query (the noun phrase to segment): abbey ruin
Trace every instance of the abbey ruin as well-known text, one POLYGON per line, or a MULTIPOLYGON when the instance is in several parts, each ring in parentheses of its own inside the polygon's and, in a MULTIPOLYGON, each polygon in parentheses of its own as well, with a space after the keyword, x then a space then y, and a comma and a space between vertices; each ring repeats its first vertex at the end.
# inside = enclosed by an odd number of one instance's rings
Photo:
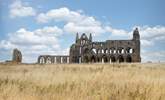
POLYGON ((141 62, 140 51, 140 35, 138 29, 136 28, 133 32, 133 38, 129 40, 107 40, 104 42, 93 42, 92 39, 92 35, 90 34, 89 38, 84 32, 79 38, 79 34, 77 32, 75 43, 70 46, 70 50, 69 55, 60 56, 58 55, 42 55, 38 57, 38 63, 40 64, 44 64, 63 63, 109 63, 120 62, 118 63, 125 62, 141 62))

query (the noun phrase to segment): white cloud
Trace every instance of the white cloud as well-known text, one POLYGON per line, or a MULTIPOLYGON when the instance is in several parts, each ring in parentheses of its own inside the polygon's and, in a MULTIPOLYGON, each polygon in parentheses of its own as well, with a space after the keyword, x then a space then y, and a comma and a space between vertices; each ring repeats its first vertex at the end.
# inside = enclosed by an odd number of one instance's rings
POLYGON ((8 52, 15 48, 17 48, 21 50, 23 54, 24 63, 25 62, 36 62, 39 55, 46 54, 57 54, 61 52, 61 53, 66 54, 66 50, 62 51, 60 46, 59 43, 58 36, 61 36, 63 33, 63 31, 59 28, 55 26, 53 27, 45 27, 41 29, 37 29, 33 31, 28 31, 27 29, 23 28, 22 28, 15 32, 8 35, 8 39, 0 41, 0 49, 5 49, 7 53, 8 52))
POLYGON ((85 15, 86 14, 82 14, 82 11, 72 11, 69 9, 65 7, 62 8, 56 9, 54 9, 49 11, 45 13, 41 13, 36 17, 38 18, 36 18, 39 23, 47 23, 51 21, 53 21, 57 22, 61 21, 65 23, 64 28, 64 29, 66 32, 67 33, 75 33, 79 32, 84 33, 82 32, 90 33, 94 33, 92 34, 97 35, 101 33, 104 33, 104 30, 101 24, 101 22, 97 21, 94 17, 85 15))
POLYGON ((9 14, 10 12, 10 16, 11 18, 20 17, 31 16, 35 16, 36 14, 36 13, 35 9, 29 6, 24 6, 22 2, 20 1, 22 0, 15 0, 9 7, 10 9, 9 14))
POLYGON ((102 27, 98 26, 91 26, 77 25, 74 23, 68 23, 64 26, 64 30, 65 32, 74 33, 78 33, 76 32, 82 33, 86 33, 87 34, 92 33, 93 36, 96 36, 100 34, 100 33, 104 33, 105 31, 102 27))
POLYGON ((9 41, 4 40, 0 41, 0 48, 6 48, 4 49, 8 50, 15 47, 16 45, 13 44, 9 41))
POLYGON ((156 27, 142 26, 144 27, 140 27, 140 31, 142 39, 151 40, 158 40, 156 39, 160 40, 158 39, 164 39, 165 37, 165 27, 163 26, 154 26, 156 27))
POLYGON ((23 44, 21 45, 27 44, 25 45, 32 44, 37 44, 35 45, 44 44, 51 44, 56 43, 57 40, 56 37, 62 34, 63 31, 57 27, 55 26, 53 27, 45 27, 41 29, 37 29, 33 31, 29 31, 23 28, 19 29, 17 32, 10 34, 9 35, 10 42, 17 44, 23 44))
POLYGON ((57 21, 72 22, 76 23, 80 23, 85 20, 87 21, 89 20, 94 21, 94 18, 91 17, 91 18, 87 16, 83 15, 79 12, 78 11, 76 12, 77 11, 72 11, 69 9, 65 7, 57 9, 53 9, 45 13, 42 13, 38 15, 37 20, 39 22, 44 23, 48 22, 52 20, 57 21))

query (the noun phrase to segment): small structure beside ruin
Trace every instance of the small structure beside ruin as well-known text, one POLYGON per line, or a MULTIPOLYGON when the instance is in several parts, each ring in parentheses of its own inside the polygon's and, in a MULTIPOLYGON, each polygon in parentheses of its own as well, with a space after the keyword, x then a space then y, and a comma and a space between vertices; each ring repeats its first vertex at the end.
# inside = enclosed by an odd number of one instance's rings
POLYGON ((16 49, 14 49, 13 52, 12 59, 12 63, 21 63, 22 61, 22 54, 20 50, 16 49))
POLYGON ((12 60, 6 60, 5 63, 10 64, 18 64, 22 63, 22 55, 21 51, 16 48, 13 50, 12 56, 12 60))

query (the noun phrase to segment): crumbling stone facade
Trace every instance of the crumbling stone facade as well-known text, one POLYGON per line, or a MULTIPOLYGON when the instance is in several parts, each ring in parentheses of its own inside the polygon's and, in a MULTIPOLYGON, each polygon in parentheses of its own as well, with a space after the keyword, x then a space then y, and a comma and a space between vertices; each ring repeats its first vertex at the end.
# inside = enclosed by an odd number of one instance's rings
POLYGON ((38 57, 38 63, 43 64, 47 64, 60 63, 69 63, 69 56, 63 56, 65 55, 61 56, 57 55, 58 56, 54 55, 55 56, 51 55, 42 55, 38 57))
POLYGON ((107 63, 120 62, 118 63, 125 62, 141 62, 140 51, 140 35, 138 29, 136 28, 133 32, 133 38, 129 40, 107 40, 104 42, 93 42, 92 40, 92 36, 90 33, 89 39, 84 32, 81 36, 80 38, 77 32, 75 43, 71 45, 70 50, 69 56, 57 56, 43 55, 39 56, 38 61, 38 63, 44 63, 42 64, 49 63, 107 63))
POLYGON ((21 51, 17 50, 19 49, 14 49, 13 51, 12 62, 15 63, 21 63, 22 61, 22 55, 21 51))

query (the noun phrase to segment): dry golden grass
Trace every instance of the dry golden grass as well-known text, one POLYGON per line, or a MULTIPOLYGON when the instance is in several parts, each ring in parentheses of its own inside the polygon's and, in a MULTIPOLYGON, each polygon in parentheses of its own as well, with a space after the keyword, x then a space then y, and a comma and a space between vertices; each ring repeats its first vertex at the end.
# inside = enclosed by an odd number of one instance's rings
POLYGON ((0 64, 0 100, 165 100, 165 64, 68 64, 46 65, 4 65, 0 64))

